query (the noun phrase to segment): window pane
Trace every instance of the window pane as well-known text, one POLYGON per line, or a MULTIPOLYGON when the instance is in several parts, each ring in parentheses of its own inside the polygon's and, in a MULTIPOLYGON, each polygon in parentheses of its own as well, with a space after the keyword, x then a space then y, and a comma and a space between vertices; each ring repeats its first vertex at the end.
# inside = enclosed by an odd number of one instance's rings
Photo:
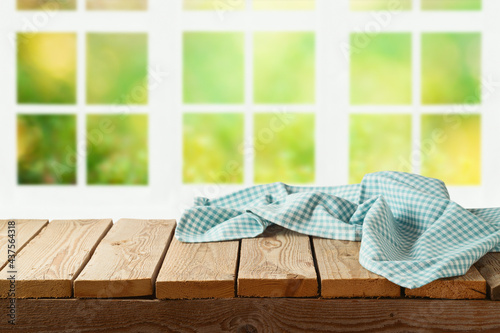
POLYGON ((147 10, 148 2, 147 0, 87 0, 87 9, 90 10, 147 10))
POLYGON ((18 184, 76 184, 76 117, 72 115, 18 115, 17 120, 17 130, 18 184))
POLYGON ((244 54, 243 54, 244 42, 243 33, 221 33, 189 32, 184 34, 184 68, 183 72, 184 80, 184 89, 183 91, 185 103, 199 103, 232 104, 243 103, 244 99, 244 54))
POLYGON ((124 115, 91 115, 87 116, 87 183, 93 185, 99 184, 106 185, 148 185, 148 115, 124 115))
POLYGON ((17 0, 17 9, 22 10, 38 10, 42 9, 49 10, 69 10, 76 9, 76 0, 17 0))
POLYGON ((412 0, 400 0, 396 1, 392 0, 350 0, 350 9, 353 11, 363 11, 384 10, 388 10, 392 11, 399 10, 410 10, 412 7, 412 0))
POLYGON ((253 0, 253 8, 257 10, 313 10, 315 7, 315 0, 253 0))
POLYGON ((205 114, 192 113, 184 115, 183 152, 184 159, 183 174, 184 183, 243 183, 243 155, 242 151, 244 127, 244 118, 242 114, 231 114, 226 113, 216 114, 205 114))
POLYGON ((289 113, 285 114, 271 113, 256 114, 254 118, 255 175, 254 179, 256 183, 269 183, 274 182, 297 183, 313 183, 315 179, 315 118, 314 114, 307 114, 289 113))
POLYGON ((479 115, 460 115, 462 114, 446 115, 443 114, 439 115, 426 115, 422 116, 421 146, 422 160, 422 175, 440 179, 444 181, 449 185, 480 185, 481 179, 481 119, 479 115))
POLYGON ((72 33, 18 33, 17 38, 17 94, 18 103, 23 104, 74 104, 76 101, 76 35, 72 33))
POLYGON ((185 10, 214 10, 220 12, 221 14, 232 10, 237 10, 245 8, 246 0, 183 0, 183 5, 185 10))
POLYGON ((256 103, 267 104, 313 104, 315 100, 315 34, 307 32, 260 32, 255 34, 254 43, 254 96, 256 103))
POLYGON ((148 75, 147 71, 148 57, 148 39, 146 34, 138 33, 92 33, 87 35, 87 104, 147 104, 148 98, 148 75))
POLYGON ((422 35, 422 104, 476 104, 480 103, 481 87, 480 79, 481 73, 481 33, 426 33, 422 35))
POLYGON ((380 171, 397 171, 412 172, 411 150, 412 148, 411 133, 412 126, 411 115, 402 115, 388 114, 380 115, 360 114, 351 116, 350 127, 350 142, 349 183, 360 183, 365 174, 380 171))
POLYGON ((351 76, 350 92, 351 104, 356 105, 376 104, 395 105, 410 104, 412 100, 411 47, 411 33, 388 33, 378 34, 352 33, 351 38, 351 62, 350 66, 351 76))
POLYGON ((422 0, 422 9, 425 10, 481 10, 481 0, 422 0))

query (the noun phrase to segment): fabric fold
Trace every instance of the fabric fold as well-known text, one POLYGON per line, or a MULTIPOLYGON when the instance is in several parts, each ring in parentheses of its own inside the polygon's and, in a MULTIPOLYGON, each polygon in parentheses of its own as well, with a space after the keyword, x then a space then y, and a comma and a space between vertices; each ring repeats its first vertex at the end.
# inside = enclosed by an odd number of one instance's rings
POLYGON ((255 186, 215 199, 197 198, 194 206, 185 211, 178 224, 175 235, 182 242, 202 242, 221 241, 255 237, 261 234, 272 223, 297 232, 313 236, 342 240, 361 241, 360 262, 363 267, 386 278, 399 285, 408 288, 417 288, 437 279, 465 274, 474 263, 488 252, 500 250, 500 208, 474 209, 468 210, 451 201, 445 184, 439 180, 402 172, 380 172, 366 175, 361 184, 332 187, 300 187, 277 183, 255 186))

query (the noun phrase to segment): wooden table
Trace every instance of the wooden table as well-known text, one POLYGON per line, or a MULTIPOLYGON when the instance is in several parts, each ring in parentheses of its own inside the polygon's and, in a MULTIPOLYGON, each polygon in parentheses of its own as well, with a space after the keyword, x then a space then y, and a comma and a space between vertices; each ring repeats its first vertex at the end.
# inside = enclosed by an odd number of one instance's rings
POLYGON ((465 276, 439 280, 418 289, 406 290, 361 267, 358 261, 359 243, 315 238, 273 227, 258 238, 227 242, 192 244, 178 242, 173 236, 175 220, 139 220, 121 219, 113 225, 112 220, 73 220, 69 221, 15 220, 15 237, 8 233, 14 223, 0 219, 1 278, 0 283, 1 332, 350 332, 437 332, 454 332, 469 331, 500 332, 500 301, 500 270, 500 253, 490 253, 480 260, 465 276), (16 261, 7 261, 8 245, 15 243, 16 261), (9 313, 15 315, 15 325, 9 324, 9 313), (15 274, 15 286, 7 277, 15 274))

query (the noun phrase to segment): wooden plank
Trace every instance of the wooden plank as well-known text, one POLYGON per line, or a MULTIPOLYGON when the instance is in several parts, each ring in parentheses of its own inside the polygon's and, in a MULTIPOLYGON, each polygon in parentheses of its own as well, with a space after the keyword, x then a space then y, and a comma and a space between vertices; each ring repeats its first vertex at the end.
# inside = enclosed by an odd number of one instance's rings
POLYGON ((186 299, 209 298, 226 298, 235 296, 235 282, 238 259, 239 241, 207 243, 183 243, 174 238, 168 251, 156 282, 156 297, 160 299, 186 299))
POLYGON ((19 253, 27 243, 33 239, 42 229, 44 227, 48 224, 48 220, 0 220, 0 251, 1 255, 0 258, 4 259, 4 261, 0 261, 0 270, 4 268, 7 263, 8 248, 9 242, 9 222, 15 222, 15 248, 13 249, 15 253, 19 253))
MULTIPOLYGON (((150 300, 64 299, 18 300, 16 306, 17 318, 15 326, 9 325, 6 316, 0 323, 0 332, 21 332, 25 333, 52 332, 248 332, 288 332, 293 333, 312 332, 487 332, 496 333, 500 331, 500 302, 480 301, 393 299, 344 299, 235 298, 231 299, 199 300, 150 300)), ((0 307, 7 310, 8 300, 0 300, 0 307)))
MULTIPOLYGON (((61 220, 53 221, 38 235, 30 242, 24 248, 17 257, 16 264, 17 275, 16 286, 16 298, 67 297, 72 297, 72 281, 78 275, 90 258, 98 243, 113 224, 109 218, 105 220, 61 220)), ((0 298, 7 297, 9 286, 9 280, 4 279, 0 281, 0 298)), ((10 273, 7 265, 0 273, 1 277, 7 277, 10 273)))
POLYGON ((463 276, 440 279, 432 282, 422 287, 413 289, 405 289, 406 296, 413 297, 423 297, 449 299, 484 299, 487 297, 486 282, 485 280, 473 265, 470 270, 463 276))
POLYGON ((318 271, 321 281, 321 296, 326 298, 357 297, 401 297, 401 288, 383 277, 369 271, 362 267, 359 261, 360 242, 356 242, 336 240, 320 238, 313 238, 314 250, 318 267, 318 271))
POLYGON ((74 291, 75 297, 90 297, 103 298, 144 296, 153 295, 154 280, 155 280, 173 234, 175 226, 175 220, 144 220, 122 219, 117 222, 100 243, 91 259, 82 272, 74 282, 74 291))
POLYGON ((318 283, 310 244, 310 240, 308 236, 296 233, 274 225, 267 229, 265 233, 257 238, 243 239, 241 245, 240 266, 238 274, 238 295, 250 297, 312 297, 318 295, 318 283))
POLYGON ((500 301, 500 253, 488 253, 475 264, 480 273, 485 279, 487 283, 488 287, 488 293, 493 301, 500 301))

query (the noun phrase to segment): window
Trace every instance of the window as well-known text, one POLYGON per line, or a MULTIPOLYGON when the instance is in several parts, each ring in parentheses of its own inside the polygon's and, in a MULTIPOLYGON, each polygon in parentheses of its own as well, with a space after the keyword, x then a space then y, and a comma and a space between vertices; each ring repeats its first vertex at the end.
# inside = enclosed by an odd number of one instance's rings
POLYGON ((492 145, 484 139, 491 137, 485 119, 492 117, 485 111, 492 107, 491 99, 495 89, 488 82, 496 70, 488 55, 491 45, 485 44, 485 38, 490 32, 480 24, 480 20, 488 20, 488 14, 482 10, 491 5, 491 1, 469 0, 372 1, 350 0, 350 10, 358 12, 351 17, 368 17, 363 24, 354 24, 350 29, 350 41, 348 51, 343 53, 350 59, 350 123, 349 176, 350 182, 359 182, 365 173, 386 169, 415 172, 427 176, 444 180, 449 187, 452 197, 464 200, 465 205, 484 205, 486 193, 492 195, 494 191, 485 181, 490 173, 491 166, 485 164, 492 145), (473 200, 474 193, 480 195, 481 199, 473 200), (432 24, 437 19, 439 24, 432 24))
POLYGON ((48 185, 57 184, 76 184, 76 172, 74 167, 66 165, 65 160, 68 151, 75 151, 76 145, 76 117, 73 115, 51 115, 31 114, 27 115, 19 114, 17 118, 18 134, 17 141, 18 175, 18 184, 44 184, 48 185))
POLYGON ((412 49, 410 33, 385 33, 375 34, 351 33, 350 82, 351 105, 410 105, 412 100, 412 77, 411 66, 412 49), (361 39, 371 40, 365 47, 361 48, 357 45, 361 39))
POLYGON ((17 104, 76 104, 76 34, 72 33, 18 33, 17 38, 17 104))
POLYGON ((9 47, 2 50, 4 66, 14 64, 15 72, 4 70, 7 75, 1 80, 6 96, 14 96, 13 100, 2 101, 4 113, 1 118, 3 136, 2 152, 11 157, 4 159, 0 181, 2 189, 2 202, 6 202, 13 214, 38 216, 50 211, 50 217, 76 215, 85 216, 109 205, 117 207, 116 212, 123 210, 133 201, 144 208, 152 187, 150 161, 150 119, 161 102, 151 101, 150 92, 164 80, 162 66, 150 52, 160 53, 150 46, 150 40, 156 37, 156 24, 143 24, 151 15, 148 0, 101 0, 47 1, 17 0, 1 6, 2 20, 9 29, 9 47))
POLYGON ((499 5, 497 0, 218 0, 67 0, 20 0, 0 3, 0 19, 9 33, 0 53, 3 76, 0 81, 4 93, 0 103, 0 150, 3 154, 0 170, 0 199, 9 214, 30 217, 51 217, 178 217, 195 196, 216 196, 250 185, 279 181, 299 185, 336 185, 360 182, 364 174, 387 169, 419 173, 444 180, 449 185, 452 197, 465 206, 493 206, 500 200, 497 188, 500 144, 495 129, 498 118, 498 52, 494 39, 499 5))
MULTIPOLYGON (((351 33, 350 55, 351 65, 351 105, 410 105, 416 100, 410 113, 419 118, 412 129, 411 123, 389 116, 364 116, 370 123, 361 124, 361 115, 351 116, 350 180, 354 182, 360 182, 364 173, 383 170, 413 171, 418 169, 422 175, 441 179, 449 185, 481 185, 481 149, 480 145, 481 127, 481 59, 482 41, 480 32, 439 32, 411 33, 351 33), (418 156, 419 161, 413 161, 413 168, 408 167, 410 163, 397 163, 412 158, 411 149, 392 148, 400 142, 408 142, 408 135, 420 126, 421 136, 420 143, 415 142, 414 151, 418 156), (432 108, 439 105, 447 106, 466 105, 478 105, 472 115, 464 114, 459 110, 458 114, 449 114, 448 110, 432 112, 432 108), (421 47, 413 55, 417 55, 412 64, 412 38, 419 38, 421 47), (417 96, 412 88, 419 78, 421 82, 421 95, 417 96), (422 69, 412 81, 412 66, 418 66, 422 69), (362 144, 363 134, 369 130, 364 126, 370 126, 371 130, 370 138, 365 138, 362 144), (379 155, 377 161, 370 161, 371 154, 379 155), (361 161, 365 162, 365 169, 360 169, 361 161), (391 124, 397 128, 387 129, 391 124), (433 138, 436 131, 439 138, 433 138), (388 123, 392 117, 395 122, 388 123), (392 132, 399 129, 400 133, 392 132)), ((454 107, 451 113, 456 113, 454 107)))

